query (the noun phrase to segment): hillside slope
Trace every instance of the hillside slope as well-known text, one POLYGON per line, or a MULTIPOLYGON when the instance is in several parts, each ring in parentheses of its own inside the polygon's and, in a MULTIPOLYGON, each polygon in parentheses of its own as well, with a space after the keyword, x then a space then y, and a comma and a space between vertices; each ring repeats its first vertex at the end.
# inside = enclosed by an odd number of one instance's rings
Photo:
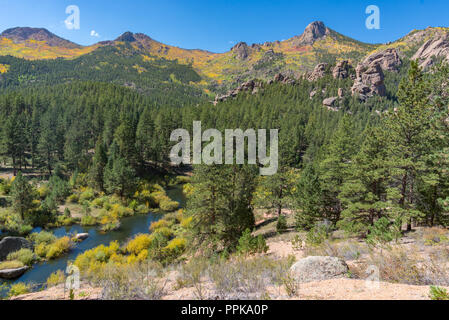
MULTIPOLYGON (((331 64, 344 60, 355 66, 367 56, 371 54, 393 48, 397 50, 402 58, 419 58, 425 66, 430 65, 433 55, 449 57, 449 28, 428 28, 424 30, 415 30, 397 41, 379 45, 363 43, 345 36, 325 26, 323 22, 316 21, 310 24, 303 33, 286 40, 249 45, 243 42, 237 44, 227 52, 219 54, 197 49, 190 50, 164 44, 151 38, 145 34, 126 32, 113 41, 104 41, 91 46, 84 47, 63 39, 44 29, 28 28, 17 28, 9 29, 0 34, 0 56, 11 55, 15 57, 34 60, 61 58, 72 59, 109 47, 120 49, 125 45, 131 48, 132 56, 140 56, 147 62, 160 58, 191 66, 202 77, 202 85, 209 86, 213 91, 225 88, 232 88, 245 81, 256 78, 267 80, 273 78, 276 74, 281 73, 298 78, 302 74, 312 71, 317 64, 323 62, 331 64)), ((0 66, 0 72, 4 74, 9 70, 8 66, 4 64, 0 66)))

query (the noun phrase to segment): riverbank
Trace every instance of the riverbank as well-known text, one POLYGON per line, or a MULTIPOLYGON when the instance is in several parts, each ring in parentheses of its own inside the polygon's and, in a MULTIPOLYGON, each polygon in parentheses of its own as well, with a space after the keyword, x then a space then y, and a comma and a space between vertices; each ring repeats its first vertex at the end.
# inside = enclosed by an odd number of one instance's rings
MULTIPOLYGON (((50 230, 57 237, 71 236, 75 234, 85 233, 89 234, 87 239, 76 244, 69 253, 56 259, 39 263, 35 265, 18 279, 12 280, 0 280, 0 285, 10 286, 19 283, 24 283, 31 286, 35 290, 39 290, 45 287, 45 283, 50 275, 59 270, 65 271, 68 262, 73 261, 81 254, 100 245, 108 245, 115 240, 121 243, 125 243, 136 235, 149 233, 149 228, 153 222, 157 221, 163 217, 163 214, 150 212, 145 215, 141 214, 128 217, 122 219, 119 229, 107 232, 101 232, 96 226, 87 226, 75 225, 68 227, 62 227, 50 230)), ((182 185, 177 185, 167 189, 166 193, 169 198, 179 203, 180 208, 184 206, 186 201, 182 191, 182 185)), ((40 232, 42 228, 37 228, 32 232, 40 232)))

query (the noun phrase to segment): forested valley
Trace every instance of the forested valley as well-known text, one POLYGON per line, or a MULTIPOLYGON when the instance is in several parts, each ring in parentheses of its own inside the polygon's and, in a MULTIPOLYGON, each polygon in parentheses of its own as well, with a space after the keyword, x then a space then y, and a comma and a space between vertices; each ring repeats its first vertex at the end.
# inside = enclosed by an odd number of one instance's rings
POLYGON ((278 234, 286 233, 288 216, 289 227, 305 236, 294 240, 319 245, 327 241, 333 232, 339 231, 375 246, 399 240, 415 227, 447 227, 449 223, 449 93, 446 83, 449 76, 449 67, 442 62, 429 72, 424 72, 415 61, 404 63, 398 72, 386 72, 385 79, 387 93, 384 97, 374 96, 364 101, 346 94, 340 101, 338 111, 322 107, 323 94, 309 95, 313 90, 335 96, 340 89, 349 92, 352 84, 350 79, 336 79, 329 75, 315 81, 300 79, 291 84, 261 81, 261 89, 258 93, 242 92, 235 98, 213 105, 197 83, 201 79, 191 67, 162 59, 146 64, 112 48, 103 48, 75 60, 28 61, 10 57, 0 57, 0 63, 11 65, 9 72, 1 75, 0 87, 1 155, 1 171, 13 174, 1 179, 2 207, 0 213, 0 228, 5 234, 28 237, 35 243, 34 252, 25 251, 5 262, 31 265, 40 259, 49 260, 69 252, 73 239, 56 239, 48 232, 51 228, 76 224, 96 226, 104 232, 118 229, 123 218, 152 211, 163 213, 163 217, 151 225, 151 233, 139 235, 124 245, 116 242, 87 251, 76 258, 75 265, 89 277, 101 278, 103 268, 125 268, 144 261, 166 266, 176 264, 199 252, 207 259, 226 259, 235 255, 267 252, 265 237, 253 234, 258 224, 260 210, 273 214, 278 234), (193 121, 201 121, 204 129, 279 129, 279 170, 275 176, 259 177, 257 167, 249 165, 202 165, 174 167, 168 158, 171 148, 170 133, 177 128, 192 130, 193 121), (188 200, 184 209, 166 195, 165 187, 181 184, 188 200), (36 235, 30 232, 37 227, 47 229, 36 235))

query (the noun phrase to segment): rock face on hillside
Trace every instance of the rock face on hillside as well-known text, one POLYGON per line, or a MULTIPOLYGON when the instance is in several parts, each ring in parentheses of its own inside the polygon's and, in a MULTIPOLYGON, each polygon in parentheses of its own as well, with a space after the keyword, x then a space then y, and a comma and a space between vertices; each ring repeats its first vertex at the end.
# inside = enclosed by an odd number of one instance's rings
POLYGON ((329 257, 311 256, 300 260, 291 267, 291 271, 295 278, 299 281, 304 283, 305 282, 320 281, 343 277, 348 273, 349 269, 346 263, 342 260, 334 257, 329 257))
POLYGON ((240 42, 234 46, 231 50, 232 50, 232 52, 236 53, 236 55, 239 60, 246 60, 249 54, 249 49, 248 45, 244 42, 240 42))
POLYGON ((334 79, 344 79, 348 77, 349 75, 349 70, 351 66, 350 67, 349 61, 345 60, 337 63, 335 67, 333 68, 332 73, 334 79))
POLYGON ((441 57, 449 61, 449 36, 444 36, 446 37, 436 38, 432 39, 423 44, 414 55, 411 60, 418 60, 422 68, 426 68, 430 67, 433 63, 433 57, 441 57))
POLYGON ((31 243, 24 238, 18 237, 7 237, 0 241, 0 261, 2 261, 6 259, 9 254, 17 251, 23 248, 33 249, 31 243))
POLYGON ((297 46, 312 45, 315 41, 324 37, 330 34, 330 30, 325 26, 323 22, 319 21, 315 21, 308 25, 305 30, 303 34, 294 38, 293 44, 297 46))
POLYGON ((314 69, 312 73, 307 76, 307 79, 310 81, 315 81, 319 79, 324 77, 326 72, 326 69, 328 65, 327 63, 319 63, 314 69))
POLYGON ((383 71, 397 71, 402 64, 402 62, 396 49, 390 48, 383 51, 372 54, 365 58, 363 62, 364 65, 370 65, 379 64, 383 71))
POLYGON ((372 54, 363 60, 363 62, 359 63, 356 69, 356 79, 352 88, 352 95, 358 95, 363 102, 369 97, 374 95, 385 96, 386 94, 386 88, 384 82, 384 71, 397 71, 402 64, 402 62, 396 49, 390 49, 392 48, 372 54))
POLYGON ((352 95, 358 95, 361 100, 364 101, 369 97, 375 95, 386 96, 386 90, 384 82, 384 74, 379 64, 369 65, 359 64, 356 69, 356 79, 352 88, 352 95))
POLYGON ((217 95, 214 102, 215 106, 218 102, 222 102, 235 97, 241 92, 251 92, 251 94, 255 94, 259 92, 262 89, 263 85, 260 81, 255 80, 251 80, 246 82, 245 82, 237 88, 233 90, 228 91, 228 93, 224 95, 217 95))

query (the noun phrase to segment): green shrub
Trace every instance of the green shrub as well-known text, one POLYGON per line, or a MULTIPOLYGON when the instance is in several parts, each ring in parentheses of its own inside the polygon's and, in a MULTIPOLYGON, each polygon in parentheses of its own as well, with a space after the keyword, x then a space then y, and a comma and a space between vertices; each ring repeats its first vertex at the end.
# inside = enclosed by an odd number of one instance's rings
POLYGON ((105 204, 107 201, 107 197, 101 197, 99 198, 95 198, 91 203, 93 207, 98 208, 103 208, 105 204))
POLYGON ((66 207, 64 210, 64 217, 70 218, 71 217, 71 213, 70 209, 66 207))
POLYGON ((449 294, 446 289, 439 287, 435 286, 431 286, 429 296, 431 300, 449 300, 449 294))
POLYGON ((136 213, 139 214, 147 214, 149 211, 148 207, 145 205, 138 205, 136 209, 135 210, 136 213))
POLYGON ((25 294, 30 293, 31 289, 30 286, 24 283, 17 283, 12 285, 9 291, 8 296, 11 297, 17 296, 25 294))
POLYGON ((24 224, 26 225, 21 225, 19 228, 18 233, 23 236, 26 235, 30 234, 33 229, 34 228, 30 225, 24 224))
POLYGON ((55 235, 54 235, 50 232, 44 231, 42 231, 38 233, 34 233, 29 236, 30 241, 34 242, 37 245, 44 243, 45 244, 49 244, 53 242, 57 239, 55 235))
POLYGON ((4 180, 2 178, 0 185, 0 193, 4 195, 8 195, 10 194, 12 185, 12 181, 10 179, 4 180))
POLYGON ((83 192, 82 192, 79 198, 80 203, 81 202, 86 201, 90 201, 94 199, 95 198, 95 194, 93 189, 89 188, 88 188, 83 192))
POLYGON ((281 214, 278 219, 276 227, 276 231, 279 233, 284 233, 287 229, 287 220, 285 216, 281 214))
POLYGON ((176 183, 179 184, 183 184, 190 183, 191 181, 191 177, 187 176, 177 176, 176 179, 176 183))
POLYGON ((314 246, 319 245, 325 241, 329 236, 329 232, 328 227, 323 224, 324 225, 319 225, 315 226, 307 233, 306 238, 306 244, 314 246))
POLYGON ((48 195, 46 196, 50 196, 52 197, 57 201, 63 201, 67 197, 70 195, 71 191, 70 185, 65 181, 59 177, 55 175, 53 175, 50 179, 48 185, 49 191, 50 191, 48 195))
POLYGON ((400 236, 400 223, 395 223, 390 222, 387 218, 383 217, 381 219, 377 220, 371 228, 368 236, 366 240, 367 243, 373 245, 382 245, 392 241, 397 240, 400 236), (399 228, 398 229, 398 224, 399 224, 399 228))
POLYGON ((97 224, 97 222, 96 218, 90 215, 84 215, 81 219, 80 224, 83 226, 93 226, 97 224))
POLYGON ((24 265, 30 266, 37 260, 36 256, 33 252, 32 250, 23 248, 18 251, 11 253, 7 256, 7 260, 10 261, 19 261, 24 265))
POLYGON ((79 195, 75 193, 71 195, 65 200, 69 203, 78 203, 79 201, 79 195))
POLYGON ((244 255, 258 253, 263 253, 268 251, 268 247, 265 240, 261 234, 257 237, 253 237, 250 230, 248 229, 247 228, 241 237, 238 242, 237 248, 237 252, 244 255))

